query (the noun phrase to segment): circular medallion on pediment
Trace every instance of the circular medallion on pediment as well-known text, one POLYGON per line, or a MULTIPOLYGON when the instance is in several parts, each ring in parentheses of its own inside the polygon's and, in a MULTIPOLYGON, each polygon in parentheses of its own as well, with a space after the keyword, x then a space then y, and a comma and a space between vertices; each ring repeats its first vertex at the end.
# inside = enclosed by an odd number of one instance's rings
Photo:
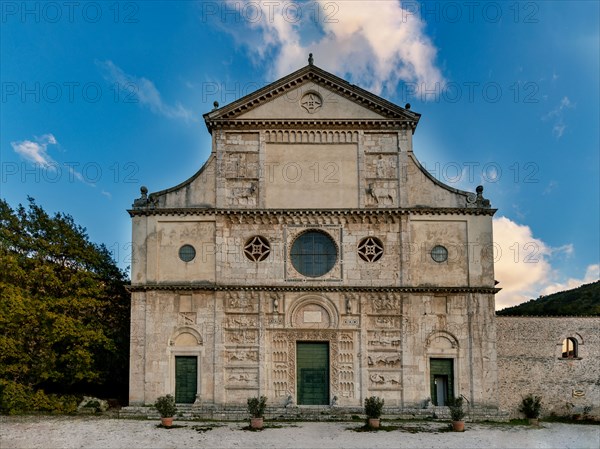
POLYGON ((300 101, 300 106, 304 109, 310 114, 312 114, 319 110, 322 107, 323 103, 322 97, 318 93, 311 91, 303 95, 300 101))

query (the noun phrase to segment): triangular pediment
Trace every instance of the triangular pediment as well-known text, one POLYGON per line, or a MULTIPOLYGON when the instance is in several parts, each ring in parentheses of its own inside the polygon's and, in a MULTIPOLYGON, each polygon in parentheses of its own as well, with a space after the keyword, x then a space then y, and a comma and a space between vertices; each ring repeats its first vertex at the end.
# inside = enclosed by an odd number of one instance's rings
POLYGON ((398 106, 313 65, 309 65, 228 105, 216 109, 204 115, 209 132, 216 126, 225 122, 254 122, 293 121, 298 124, 304 121, 308 123, 337 121, 344 122, 358 122, 365 121, 402 123, 403 127, 415 129, 421 114, 398 106))

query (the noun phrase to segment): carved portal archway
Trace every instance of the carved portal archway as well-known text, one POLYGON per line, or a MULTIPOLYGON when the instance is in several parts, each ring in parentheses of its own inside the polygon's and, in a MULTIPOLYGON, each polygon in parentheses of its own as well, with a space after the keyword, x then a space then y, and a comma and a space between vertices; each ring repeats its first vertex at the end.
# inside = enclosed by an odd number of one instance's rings
POLYGON ((291 396, 295 402, 297 393, 296 364, 296 342, 310 341, 315 342, 325 342, 329 344, 330 370, 330 397, 336 396, 341 397, 340 386, 340 342, 347 344, 353 341, 353 333, 339 331, 332 329, 291 329, 277 331, 273 336, 274 355, 273 353, 275 390, 277 396, 291 396))

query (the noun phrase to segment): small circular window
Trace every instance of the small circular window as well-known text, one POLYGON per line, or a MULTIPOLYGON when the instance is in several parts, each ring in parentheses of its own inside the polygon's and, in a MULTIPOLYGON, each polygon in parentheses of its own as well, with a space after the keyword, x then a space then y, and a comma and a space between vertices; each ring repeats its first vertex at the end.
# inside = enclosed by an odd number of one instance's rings
POLYGON ((270 252, 270 245, 268 241, 264 237, 258 236, 254 236, 247 241, 244 247, 244 253, 249 260, 256 262, 265 260, 269 256, 270 252))
POLYGON ((179 256, 181 260, 185 262, 189 262, 193 260, 196 256, 196 252, 194 247, 186 244, 182 246, 179 250, 179 256))
POLYGON ((358 253, 361 259, 368 262, 373 262, 377 261, 382 258, 383 252, 383 246, 382 242, 378 239, 374 237, 367 237, 360 242, 358 246, 358 253))
POLYGON ((431 251, 431 256, 434 261, 440 263, 447 261, 448 257, 448 251, 445 247, 440 245, 436 245, 431 251))
POLYGON ((300 235, 294 242, 291 249, 291 261, 294 268, 300 273, 305 276, 312 277, 319 277, 329 272, 335 264, 337 259, 337 250, 334 240, 328 235, 319 231, 309 231, 300 235))

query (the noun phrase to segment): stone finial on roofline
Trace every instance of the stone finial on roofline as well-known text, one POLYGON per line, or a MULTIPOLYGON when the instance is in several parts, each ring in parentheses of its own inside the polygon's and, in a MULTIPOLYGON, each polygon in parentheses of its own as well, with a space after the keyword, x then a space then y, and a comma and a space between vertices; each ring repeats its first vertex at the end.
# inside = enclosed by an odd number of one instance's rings
POLYGON ((312 52, 311 54, 310 52, 309 55, 308 61, 309 65, 313 65, 314 61, 312 52))
POLYGON ((141 186, 140 191, 141 195, 140 198, 134 200, 132 207, 135 208, 146 208, 149 206, 153 207, 156 203, 155 199, 148 195, 148 188, 145 186, 141 186))
POLYGON ((490 200, 483 198, 483 190, 484 190, 483 186, 479 185, 476 189, 476 194, 471 193, 467 195, 467 207, 486 208, 490 208, 491 206, 490 200))

